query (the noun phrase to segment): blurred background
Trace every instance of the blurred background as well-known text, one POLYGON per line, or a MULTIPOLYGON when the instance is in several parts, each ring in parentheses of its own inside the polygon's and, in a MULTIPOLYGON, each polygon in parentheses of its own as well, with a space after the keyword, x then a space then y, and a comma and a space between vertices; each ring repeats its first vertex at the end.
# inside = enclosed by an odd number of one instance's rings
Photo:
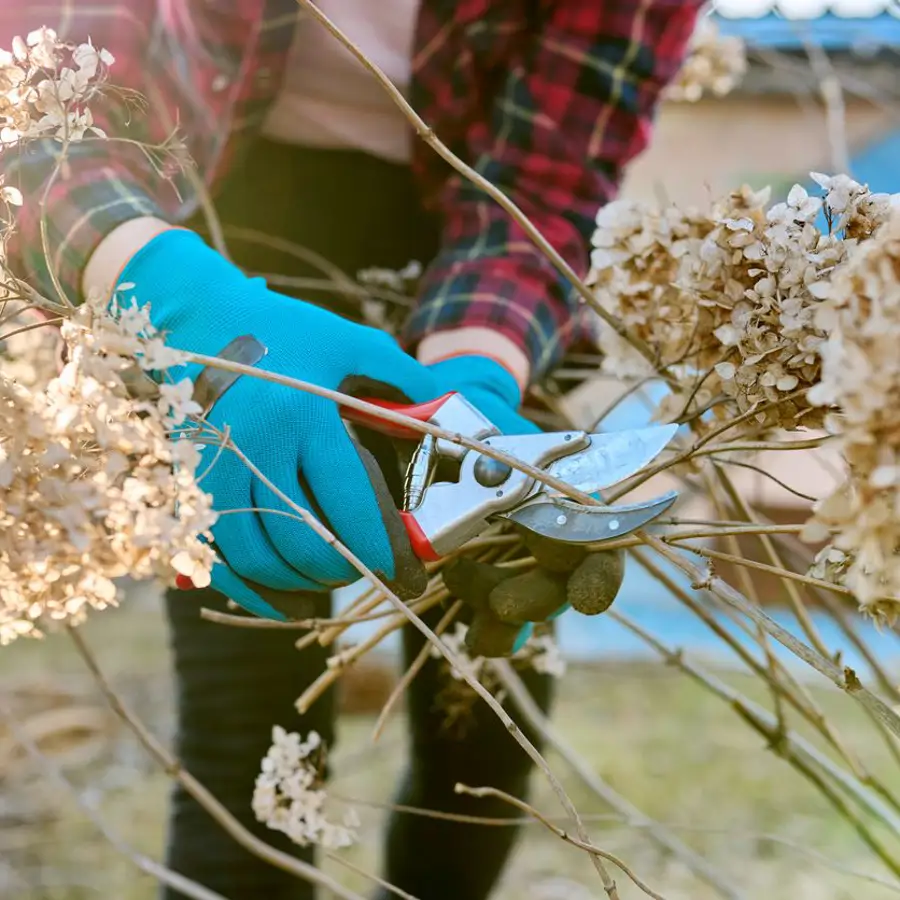
MULTIPOLYGON (((855 831, 747 727, 726 699, 662 662, 645 643, 609 619, 562 618, 557 639, 569 664, 554 724, 605 789, 607 801, 572 773, 564 778, 597 843, 621 856, 668 900, 698 900, 720 896, 633 820, 633 807, 656 819, 711 862, 744 897, 772 900, 879 900, 898 894, 855 831)), ((809 172, 846 173, 877 191, 900 192, 900 4, 886 0, 721 0, 712 15, 721 37, 738 39, 746 46, 747 70, 726 96, 672 99, 662 109, 651 149, 633 166, 624 188, 624 197, 699 206, 739 185, 771 186, 776 200, 798 182, 812 189, 809 172)), ((117 837, 155 858, 161 854, 167 781, 109 712, 64 637, 18 644, 0 651, 0 690, 39 746, 77 785, 81 804, 101 813, 117 837)), ((150 900, 155 885, 104 839, 75 803, 36 771, 12 736, 0 726, 0 898, 150 900)), ((405 749, 401 712, 374 748, 370 742, 372 723, 397 677, 390 641, 381 653, 350 672, 341 689, 344 716, 335 758, 335 791, 356 801, 362 817, 362 841, 348 857, 375 870, 383 809, 405 749)), ((171 741, 172 713, 166 639, 156 588, 124 585, 122 607, 94 617, 84 631, 111 681, 157 735, 171 741)), ((659 585, 633 567, 616 606, 714 677, 758 700, 764 696, 715 636, 659 585)), ((587 900, 601 895, 595 874, 584 856, 532 826, 506 877, 499 900, 587 900)), ((825 455, 798 465, 774 459, 765 467, 792 490, 751 472, 741 484, 759 508, 778 521, 797 521, 807 507, 792 491, 820 496, 839 474, 835 460, 825 455)), ((863 721, 858 707, 802 668, 796 674, 853 743, 863 721)), ((610 381, 599 379, 570 399, 572 413, 587 420, 615 396, 610 381)), ((865 677, 869 665, 827 617, 813 613, 824 641, 865 677)), ((894 631, 860 624, 868 645, 896 672, 899 644, 894 631)), ((604 423, 611 430, 646 423, 653 397, 636 395, 604 423)), ((763 599, 772 615, 793 632, 799 631, 776 582, 763 599)), ((893 745, 866 749, 896 787, 900 777, 893 745)), ((544 811, 555 811, 554 801, 540 785, 534 803, 544 811)), ((635 888, 619 878, 622 900, 640 896, 635 888)), ((365 882, 327 865, 361 891, 365 882)), ((548 756, 556 772, 568 771, 556 753, 548 756)), ((349 634, 354 641, 367 631, 362 625, 349 634)))

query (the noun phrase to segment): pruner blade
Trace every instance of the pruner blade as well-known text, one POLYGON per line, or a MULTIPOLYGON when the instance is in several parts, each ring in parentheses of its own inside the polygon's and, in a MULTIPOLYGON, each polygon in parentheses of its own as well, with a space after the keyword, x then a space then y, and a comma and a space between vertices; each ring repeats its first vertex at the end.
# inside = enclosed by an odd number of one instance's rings
MULTIPOLYGON (((589 446, 578 452, 559 458, 546 467, 546 472, 583 493, 593 493, 618 483, 638 473, 654 460, 670 442, 678 430, 677 423, 616 432, 591 434, 589 446)), ((541 490, 549 496, 561 496, 557 491, 542 485, 541 490)))
MULTIPOLYGON (((599 543, 626 535, 645 526, 668 510, 678 497, 677 492, 670 492, 649 500, 619 506, 590 506, 570 500, 557 491, 543 484, 536 485, 528 499, 499 516, 542 536, 565 543, 582 544, 599 543)), ((652 462, 668 444, 677 432, 678 425, 672 424, 610 433, 590 434, 588 447, 557 459, 545 467, 546 471, 582 493, 588 493, 599 499, 599 491, 635 475, 652 462)))
POLYGON ((605 506, 589 506, 557 496, 553 497, 544 494, 540 494, 511 511, 500 516, 542 536, 565 543, 578 544, 599 543, 621 537, 645 526, 668 510, 678 497, 677 492, 672 491, 651 500, 638 502, 630 505, 605 506))

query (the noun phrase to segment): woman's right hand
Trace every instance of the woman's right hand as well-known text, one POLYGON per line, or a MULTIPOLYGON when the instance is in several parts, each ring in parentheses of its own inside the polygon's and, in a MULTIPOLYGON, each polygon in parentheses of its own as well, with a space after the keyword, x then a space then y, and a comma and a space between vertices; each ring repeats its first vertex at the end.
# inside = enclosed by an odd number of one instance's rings
MULTIPOLYGON (((433 377, 386 333, 351 322, 315 306, 270 291, 261 278, 249 278, 189 230, 170 229, 156 235, 130 258, 119 278, 140 305, 150 304, 150 318, 174 348, 215 356, 238 336, 253 335, 268 351, 256 368, 333 389, 417 403, 437 396, 433 377)), ((349 436, 334 401, 247 375, 240 377, 216 402, 206 420, 233 442, 267 478, 295 504, 313 513, 366 565, 406 598, 418 596, 424 589, 427 576, 413 552, 383 478, 372 457, 349 436)), ((220 516, 212 531, 220 562, 213 569, 212 586, 259 616, 278 615, 247 582, 279 591, 324 591, 356 581, 359 575, 351 564, 306 524, 232 452, 220 452, 215 440, 202 451, 208 470, 202 482, 220 516)), ((166 376, 197 378, 201 367, 191 364, 166 376)))

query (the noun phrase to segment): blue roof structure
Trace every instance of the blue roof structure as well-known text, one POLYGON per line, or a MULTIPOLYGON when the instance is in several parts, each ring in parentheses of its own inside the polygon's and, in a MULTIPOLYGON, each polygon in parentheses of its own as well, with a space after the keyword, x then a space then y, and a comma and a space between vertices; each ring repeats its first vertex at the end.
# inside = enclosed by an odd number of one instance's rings
POLYGON ((713 16, 722 34, 741 37, 750 46, 783 50, 802 49, 806 43, 813 43, 829 51, 872 50, 888 47, 900 47, 900 0, 772 0, 718 0, 713 5, 713 16))

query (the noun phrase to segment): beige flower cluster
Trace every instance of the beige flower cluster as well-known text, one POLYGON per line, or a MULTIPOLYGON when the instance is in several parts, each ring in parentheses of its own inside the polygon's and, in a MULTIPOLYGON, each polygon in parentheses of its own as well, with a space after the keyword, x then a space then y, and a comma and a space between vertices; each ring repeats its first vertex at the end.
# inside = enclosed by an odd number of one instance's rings
POLYGON ((94 48, 91 43, 73 44, 61 42, 53 30, 45 27, 32 32, 25 37, 14 38, 11 50, 0 50, 0 146, 14 145, 25 139, 53 137, 59 140, 78 140, 86 134, 103 136, 103 132, 95 126, 89 104, 104 82, 107 69, 114 60, 108 51, 94 48))
POLYGON ((198 410, 183 385, 165 385, 154 399, 134 399, 126 389, 138 358, 145 368, 166 368, 178 360, 151 327, 146 310, 129 305, 118 319, 89 302, 61 328, 69 361, 47 385, 28 386, 13 379, 0 361, 0 644, 22 635, 34 635, 54 621, 80 622, 89 608, 101 609, 115 602, 117 577, 159 577, 171 581, 176 572, 190 576, 197 585, 208 584, 213 552, 203 541, 215 520, 210 498, 199 488, 195 475, 200 456, 195 444, 172 433, 198 410))
POLYGON ((251 806, 257 819, 270 828, 283 833, 299 846, 319 845, 333 850, 355 844, 359 819, 354 809, 348 808, 340 825, 329 821, 325 812, 327 794, 321 787, 316 758, 323 748, 320 736, 312 731, 304 742, 298 733, 289 733, 279 726, 274 726, 272 734, 272 745, 262 761, 260 773, 257 777, 251 806))
MULTIPOLYGON (((695 410, 711 406, 719 420, 756 409, 753 428, 820 426, 823 412, 809 405, 804 392, 818 381, 820 363, 818 349, 826 334, 814 319, 832 277, 858 242, 867 238, 888 215, 893 201, 889 195, 875 194, 845 176, 829 177, 813 173, 825 196, 813 198, 797 184, 784 202, 769 206, 769 191, 737 190, 705 210, 653 209, 634 202, 618 201, 599 211, 590 278, 600 303, 654 350, 660 362, 678 379, 682 388, 665 399, 659 416, 672 419, 683 413, 689 397, 695 410), (830 226, 822 232, 815 222, 823 211, 830 226)), ((604 368, 620 377, 646 374, 649 364, 609 329, 600 328, 598 339, 605 356, 604 368)))
POLYGON ((711 16, 702 16, 699 21, 693 36, 689 52, 678 74, 666 91, 667 98, 678 102, 697 102, 708 92, 717 97, 727 96, 740 82, 748 69, 745 43, 739 37, 723 37, 711 16))
POLYGON ((845 264, 832 281, 824 301, 816 313, 816 325, 829 335, 820 348, 822 363, 821 381, 809 393, 810 402, 834 410, 825 423, 836 434, 849 469, 848 481, 814 508, 815 515, 804 535, 811 540, 825 540, 831 531, 837 532, 832 544, 820 553, 819 564, 836 571, 828 572, 852 590, 864 610, 893 620, 900 611, 900 479, 900 309, 900 209, 872 237, 854 248, 845 264))

